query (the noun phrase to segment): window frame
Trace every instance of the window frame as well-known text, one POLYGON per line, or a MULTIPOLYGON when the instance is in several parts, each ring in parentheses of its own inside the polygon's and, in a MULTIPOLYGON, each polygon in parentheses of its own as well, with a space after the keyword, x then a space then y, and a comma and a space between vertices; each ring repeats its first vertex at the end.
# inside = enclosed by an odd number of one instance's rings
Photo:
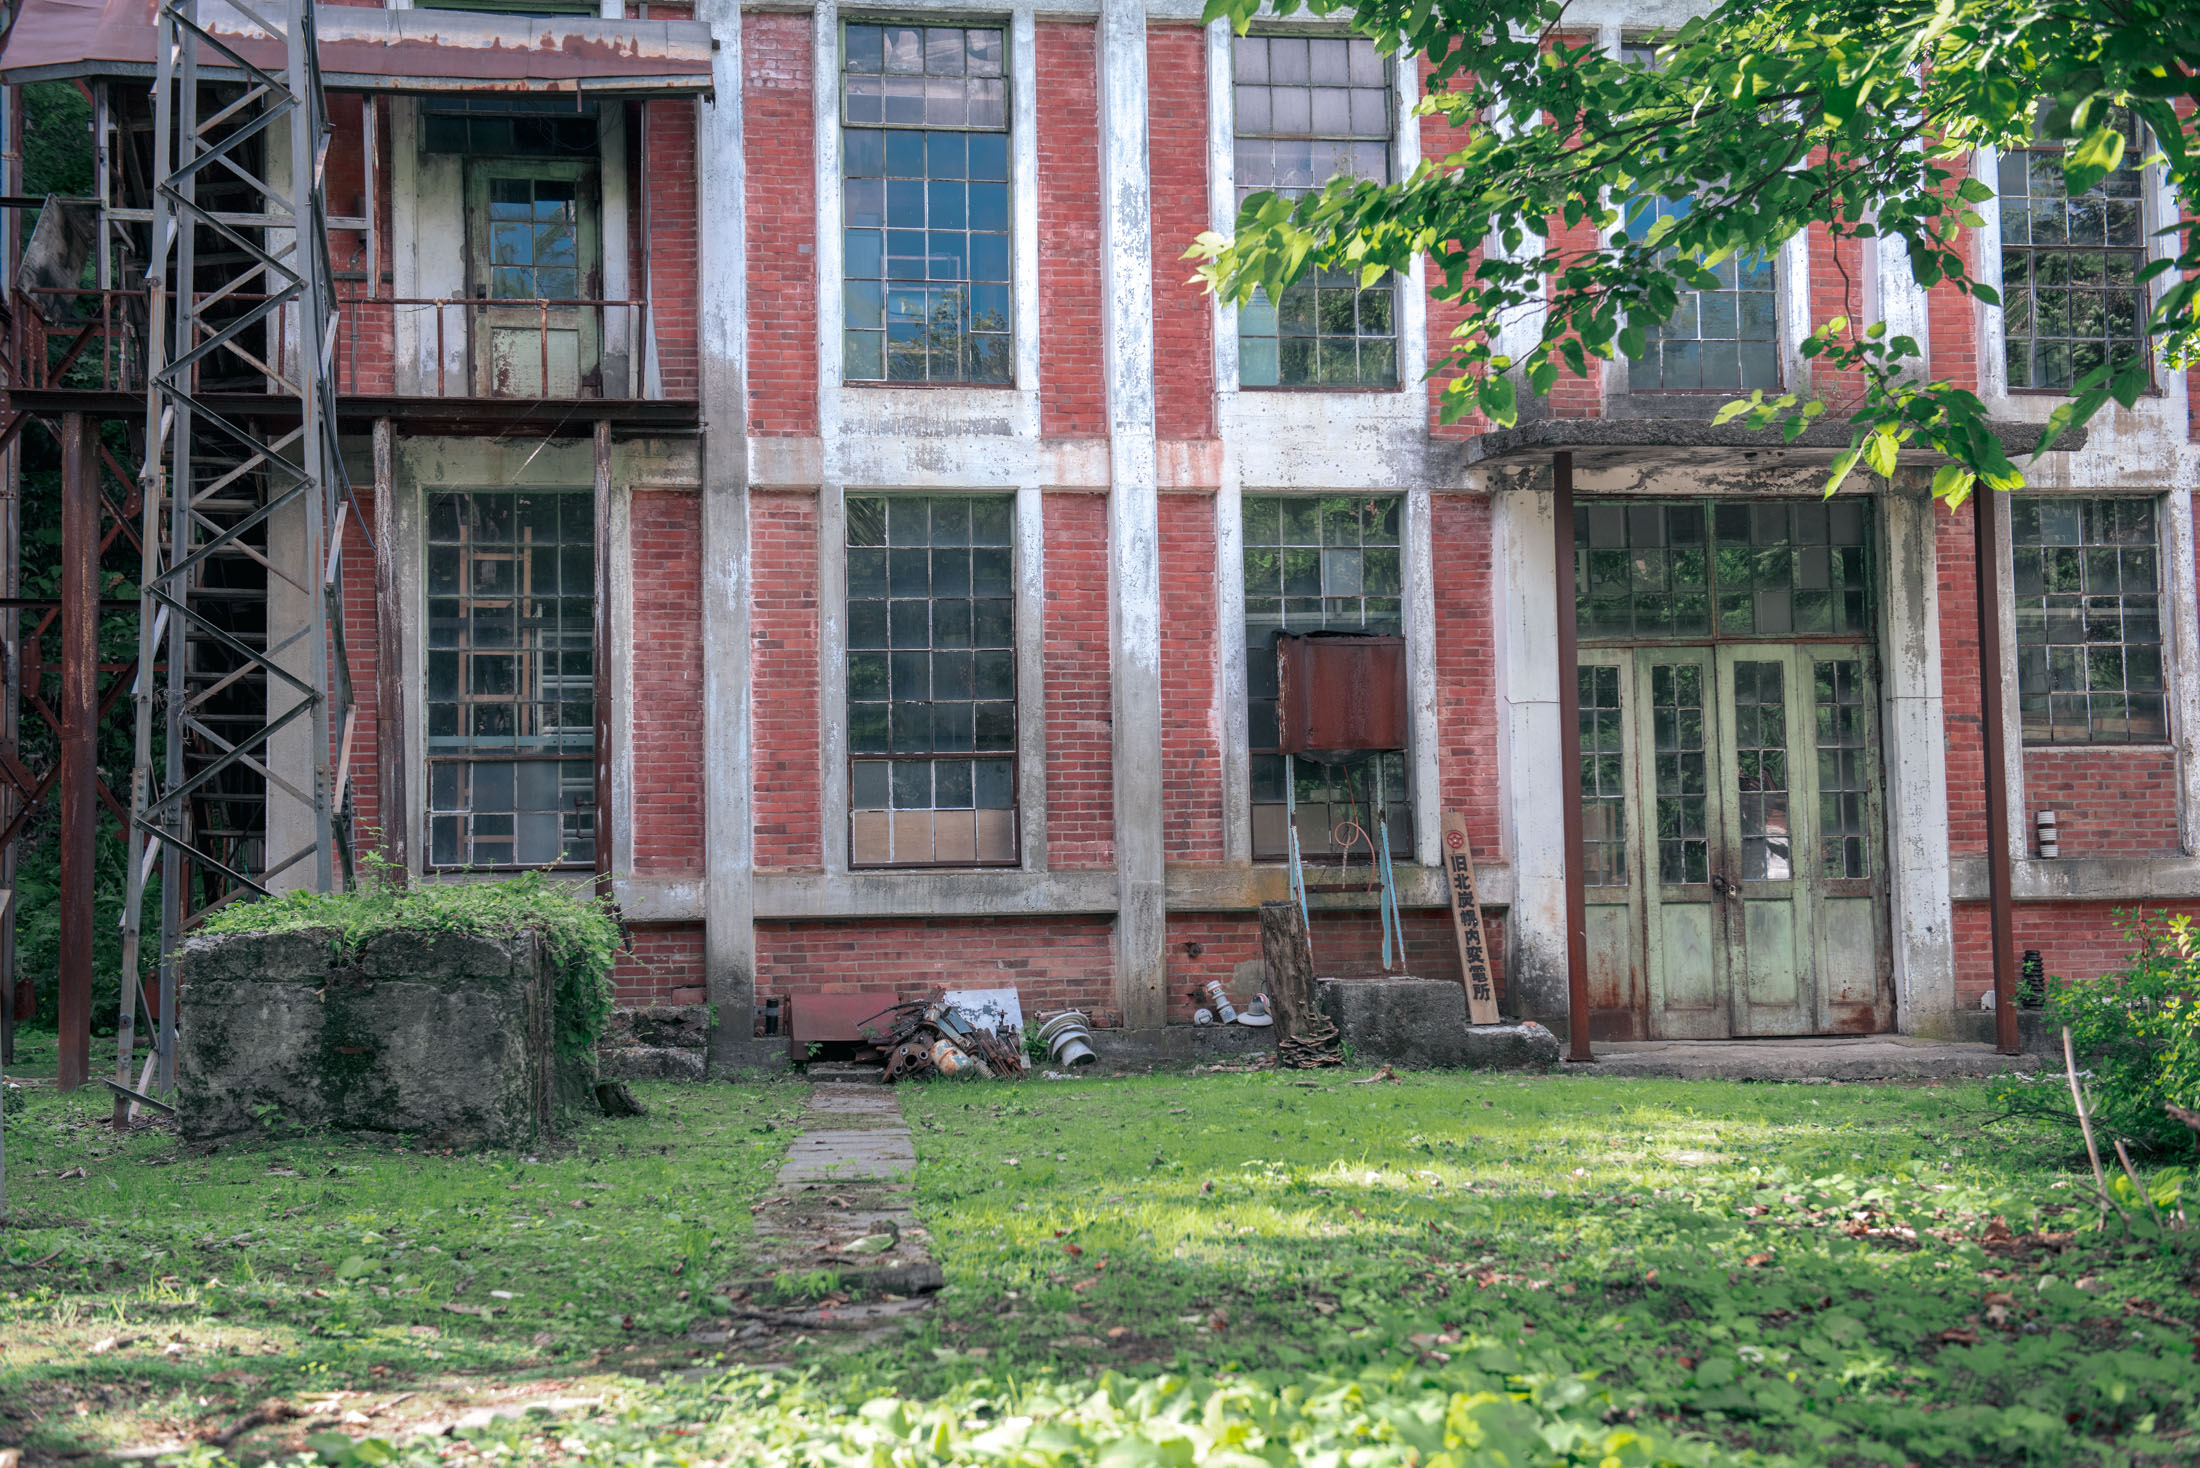
MULTIPOLYGON (((2177 646, 2177 575, 2169 549, 2175 542, 2166 498, 2161 494, 2058 493, 2013 496, 2003 537, 2006 541, 2010 622, 2007 638, 2010 659, 2006 697, 2018 747, 2024 750, 2134 750, 2176 748, 2180 741, 2177 646), (2127 668, 2122 696, 2129 698, 2128 651, 2132 646, 2157 648, 2160 666, 2158 694, 2162 708, 2160 736, 2106 739, 2093 736, 2092 689, 2080 690, 2088 701, 2086 739, 2054 738, 2052 703, 2048 715, 2050 737, 2038 740, 2025 733, 2023 658, 2027 647, 2075 646, 2080 652, 2109 643, 2027 643, 2022 640, 2019 614, 2023 602, 2048 595, 2018 592, 2016 558, 2020 550, 2048 547, 2045 541, 2019 543, 2016 518, 2019 500, 2035 507, 2043 503, 2090 507, 2105 504, 2134 503, 2146 505, 2152 522, 2156 640, 2153 644, 2120 641, 2113 645, 2126 656, 2127 668)), ((2081 538, 2073 548, 2081 555, 2095 544, 2081 538)), ((2118 589, 2119 619, 2125 593, 2118 589)), ((2088 595, 2082 588, 2076 595, 2082 600, 2088 595)))
MULTIPOLYGON (((1250 383, 1245 380, 1244 317, 1253 303, 1235 308, 1230 321, 1236 365, 1235 388, 1242 392, 1381 394, 1405 392, 1416 378, 1405 369, 1406 311, 1414 274, 1392 272, 1376 287, 1356 288, 1356 293, 1385 288, 1391 297, 1389 337, 1354 336, 1356 340, 1392 342, 1392 381, 1339 383, 1250 383)), ((1242 40, 1361 40, 1349 31, 1281 26, 1254 27, 1245 37, 1230 36, 1223 42, 1227 64, 1230 128, 1226 141, 1233 161, 1238 143, 1245 139, 1287 140, 1326 143, 1374 142, 1373 138, 1347 134, 1285 133, 1273 129, 1252 133, 1243 131, 1235 94, 1239 85, 1237 43, 1242 40)), ((1401 139, 1410 110, 1401 92, 1401 72, 1396 57, 1377 56, 1384 72, 1380 89, 1385 100, 1387 130, 1382 140, 1387 183, 1401 172, 1401 139)), ((1233 220, 1247 187, 1237 176, 1232 162, 1229 214, 1233 220)), ((1291 291, 1316 288, 1312 275, 1295 282, 1291 291)), ((1284 336, 1280 330, 1272 337, 1256 338, 1276 341, 1279 353, 1284 336)), ((1325 178, 1312 184, 1306 192, 1320 190, 1329 180, 1325 178)), ((1317 326, 1313 341, 1325 339, 1317 326)), ((1268 308, 1280 313, 1280 301, 1268 308)))
MULTIPOLYGON (((603 508, 593 486, 547 482, 539 484, 433 484, 420 486, 417 496, 418 530, 414 540, 419 552, 408 600, 419 609, 417 659, 406 681, 407 722, 418 731, 411 762, 421 782, 416 793, 409 793, 404 820, 418 823, 414 840, 419 872, 427 877, 543 871, 574 876, 602 870, 612 836, 605 787, 606 688, 605 683, 606 577, 603 508), (439 650, 432 642, 430 604, 435 598, 431 581, 433 503, 438 496, 489 496, 553 495, 582 500, 588 505, 592 531, 587 542, 593 571, 589 592, 589 694, 592 710, 586 750, 537 753, 503 750, 438 752, 428 728, 431 705, 430 657, 439 650), (589 857, 548 863, 438 862, 434 850, 434 821, 437 815, 474 814, 470 801, 464 811, 438 810, 434 805, 434 767, 444 764, 588 764, 592 776, 586 811, 592 816, 593 844, 589 857)), ((559 541, 561 549, 581 543, 559 541)))
MULTIPOLYGON (((839 664, 829 685, 837 694, 836 721, 839 738, 839 834, 847 871, 867 876, 900 872, 1019 870, 1027 864, 1027 704, 1044 701, 1043 687, 1028 689, 1024 527, 1020 492, 996 487, 940 488, 847 489, 838 496, 837 534, 824 550, 838 562, 838 574, 826 583, 839 602, 839 647, 823 649, 839 664), (995 859, 862 861, 857 858, 856 818, 879 808, 858 805, 855 793, 857 764, 863 762, 898 763, 894 753, 856 749, 849 666, 856 654, 894 649, 856 648, 852 631, 850 551, 871 548, 854 546, 850 502, 858 499, 935 501, 944 499, 1005 501, 1008 514, 1008 593, 1005 600, 1010 621, 1005 650, 1008 655, 1013 687, 1010 700, 1009 803, 1006 808, 1012 848, 1007 856, 995 859)), ((934 762, 966 758, 973 763, 1005 757, 996 751, 932 751, 906 758, 934 762)), ((944 808, 935 803, 920 809, 936 815, 944 808)), ((974 790, 972 811, 1001 808, 977 806, 974 790)), ((889 795, 888 816, 896 810, 889 795)), ((927 643, 927 654, 941 651, 927 643)), ((925 549, 935 549, 928 537, 925 549)))
MULTIPOLYGON (((1029 390, 1019 374, 1025 324, 1021 319, 1019 281, 1021 273, 1018 184, 1020 135, 1016 123, 1018 93, 1015 86, 1017 34, 1013 13, 954 12, 941 14, 842 11, 835 18, 833 63, 835 67, 832 195, 836 216, 826 225, 835 232, 834 258, 839 277, 838 341, 829 344, 837 364, 835 376, 839 388, 1008 391, 1029 390), (848 315, 845 299, 850 279, 845 242, 850 152, 846 135, 851 128, 895 132, 999 135, 1006 140, 1007 225, 1005 235, 1009 274, 1005 284, 1009 307, 1005 338, 1008 370, 1004 379, 851 377, 846 370, 848 315), (1002 124, 998 127, 893 124, 849 121, 847 80, 850 76, 848 30, 851 25, 999 30, 1002 50, 1002 124)), ((980 283, 964 279, 966 289, 980 283)))
MULTIPOLYGON (((1393 550, 1397 558, 1397 590, 1389 597, 1372 599, 1397 601, 1395 630, 1372 629, 1379 635, 1404 639, 1411 680, 1416 600, 1413 492, 1406 489, 1327 491, 1247 491, 1237 501, 1236 565, 1238 625, 1231 633, 1243 649, 1246 665, 1242 712, 1245 738, 1241 753, 1246 762, 1245 800, 1247 853, 1254 864, 1288 861, 1288 852, 1263 851, 1259 837, 1261 809, 1292 809, 1296 802, 1259 799, 1251 762, 1265 758, 1280 758, 1288 791, 1295 776, 1293 762, 1301 757, 1254 745, 1253 704, 1270 700, 1254 692, 1253 648, 1247 638, 1254 595, 1246 575, 1246 562, 1258 549, 1290 549, 1280 540, 1256 545, 1247 534, 1248 505, 1254 501, 1319 503, 1326 500, 1387 500, 1396 506, 1396 542, 1369 546, 1363 522, 1356 550, 1393 550)), ((1392 815, 1390 838, 1392 862, 1417 860, 1423 854, 1428 813, 1422 810, 1419 758, 1424 732, 1409 711, 1407 747, 1397 751, 1371 751, 1356 757, 1359 768, 1396 759, 1402 792, 1386 804, 1392 815)), ((1372 855, 1375 831, 1366 828, 1367 843, 1342 854, 1328 851, 1330 833, 1324 832, 1319 843, 1301 841, 1301 861, 1320 866, 1345 866, 1352 854, 1372 855)), ((1325 612, 1321 626, 1291 627, 1287 621, 1280 631, 1350 630, 1329 626, 1325 612)), ((1364 564, 1362 560, 1362 591, 1353 598, 1361 602, 1362 629, 1367 629, 1364 564)), ((1317 522, 1318 553, 1341 548, 1328 545, 1326 532, 1317 522)), ((1363 799, 1347 808, 1365 808, 1371 823, 1374 807, 1363 799)), ((1328 575, 1326 554, 1320 558, 1325 588, 1328 575)), ((1343 767, 1315 761, 1324 771, 1343 767)))
MULTIPOLYGON (((2001 170, 2012 155, 2064 154, 2066 144, 1983 150, 1987 165, 1978 175, 1993 192, 1992 228, 1978 231, 1992 240, 1994 284, 2002 303, 1987 309, 2000 350, 1992 359, 2000 393, 2007 397, 2055 399, 2069 396, 2073 388, 2030 384, 2019 386, 2010 381, 2011 334, 2008 326, 2009 262, 2013 250, 2035 260, 2042 254, 2077 254, 2085 251, 2068 246, 2012 245, 2003 237, 2006 201, 2001 186, 2001 170)), ((2129 251, 2135 258, 2135 274, 2158 257, 2155 225, 2158 214, 2155 185, 2157 169, 2142 162, 2153 149, 2144 123, 2132 117, 2127 149, 2138 183, 2134 200, 2138 216, 2138 242, 2127 246, 2101 245, 2101 253, 2129 251)), ((2137 338, 2149 379, 2142 396, 2159 397, 2166 392, 2153 341, 2141 330, 2137 338)), ((2137 278, 2133 281, 2135 327, 2143 328, 2151 313, 2157 287, 2137 278)), ((2026 289, 2033 292, 2032 267, 2028 264, 2026 289)), ((2073 384, 2082 375, 2073 369, 2073 384)), ((2028 183, 2025 200, 2032 199, 2028 183)), ((2040 340, 2029 333, 2026 341, 2040 340)), ((2171 277, 2158 277, 2165 284, 2171 277)))

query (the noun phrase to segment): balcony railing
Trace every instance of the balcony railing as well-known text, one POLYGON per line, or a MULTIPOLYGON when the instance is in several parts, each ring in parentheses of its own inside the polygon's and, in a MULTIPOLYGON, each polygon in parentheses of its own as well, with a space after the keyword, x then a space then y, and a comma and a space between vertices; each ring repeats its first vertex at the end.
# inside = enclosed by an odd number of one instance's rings
MULTIPOLYGON (((338 300, 334 368, 339 395, 390 398, 489 398, 531 400, 647 399, 688 401, 697 396, 692 381, 665 381, 648 301, 600 299, 509 299, 355 296, 338 300)), ((8 324, 12 384, 19 388, 143 392, 148 304, 145 291, 36 289, 13 292, 8 324)), ((238 351, 215 353, 199 365, 199 392, 269 392, 290 381, 297 354, 294 325, 277 315, 238 351)), ((244 314, 266 297, 227 291, 200 296, 202 309, 244 314)))

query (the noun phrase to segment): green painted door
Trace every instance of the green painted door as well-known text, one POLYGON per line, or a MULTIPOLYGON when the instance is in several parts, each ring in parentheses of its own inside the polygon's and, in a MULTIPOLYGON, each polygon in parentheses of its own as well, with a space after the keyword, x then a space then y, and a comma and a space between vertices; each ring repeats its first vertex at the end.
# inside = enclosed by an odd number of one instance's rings
POLYGON ((467 176, 470 281, 475 301, 471 316, 474 393, 482 397, 570 398, 602 391, 599 308, 574 303, 600 296, 600 231, 593 166, 567 160, 496 160, 471 163, 467 176))

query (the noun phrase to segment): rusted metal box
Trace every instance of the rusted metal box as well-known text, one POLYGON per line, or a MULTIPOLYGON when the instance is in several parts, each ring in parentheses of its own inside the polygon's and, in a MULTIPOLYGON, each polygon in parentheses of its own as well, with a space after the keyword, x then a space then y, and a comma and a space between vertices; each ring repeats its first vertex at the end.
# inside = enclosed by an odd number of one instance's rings
POLYGON ((898 994, 892 988, 846 992, 790 996, 786 1002, 784 1023, 788 1034, 790 1055, 798 1062, 806 1057, 809 1044, 857 1044, 885 1036, 883 1021, 869 1024, 898 1001, 898 994))
POLYGON ((1277 639, 1279 740, 1284 753, 1314 755, 1403 750, 1408 744, 1408 709, 1405 646, 1403 637, 1323 632, 1281 636, 1277 639))

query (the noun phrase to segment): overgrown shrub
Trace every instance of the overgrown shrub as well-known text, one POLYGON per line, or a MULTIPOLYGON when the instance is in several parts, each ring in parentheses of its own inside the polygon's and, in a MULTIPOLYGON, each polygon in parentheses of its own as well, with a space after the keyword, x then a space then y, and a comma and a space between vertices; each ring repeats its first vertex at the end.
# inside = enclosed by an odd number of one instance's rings
POLYGON ((465 934, 509 940, 530 933, 539 938, 555 968, 554 1047, 559 1061, 590 1057, 615 1005, 611 975, 620 932, 606 902, 572 885, 531 872, 498 882, 431 882, 402 887, 377 868, 368 867, 355 891, 339 893, 290 892, 254 902, 233 904, 212 915, 200 930, 209 933, 263 932, 317 928, 336 929, 342 956, 352 955, 370 938, 390 931, 465 934))
MULTIPOLYGON (((2081 1070, 2087 1072, 2088 1105, 2101 1132, 2150 1148, 2181 1148, 2193 1145, 2193 1133, 2165 1112, 2167 1103, 2200 1110, 2200 933, 2188 916, 2133 911, 2117 913, 2136 949, 2122 968, 2092 980, 2051 979, 2047 1019, 2056 1034, 2067 1025, 2081 1070)), ((2037 1082, 2022 1089, 2033 1094, 2017 1108, 2028 1111, 2051 1110, 2075 1123, 2065 1084, 2057 1077, 2060 1096, 2037 1082)), ((2005 1099, 2017 1099, 2017 1088, 2005 1088, 2005 1099)))

